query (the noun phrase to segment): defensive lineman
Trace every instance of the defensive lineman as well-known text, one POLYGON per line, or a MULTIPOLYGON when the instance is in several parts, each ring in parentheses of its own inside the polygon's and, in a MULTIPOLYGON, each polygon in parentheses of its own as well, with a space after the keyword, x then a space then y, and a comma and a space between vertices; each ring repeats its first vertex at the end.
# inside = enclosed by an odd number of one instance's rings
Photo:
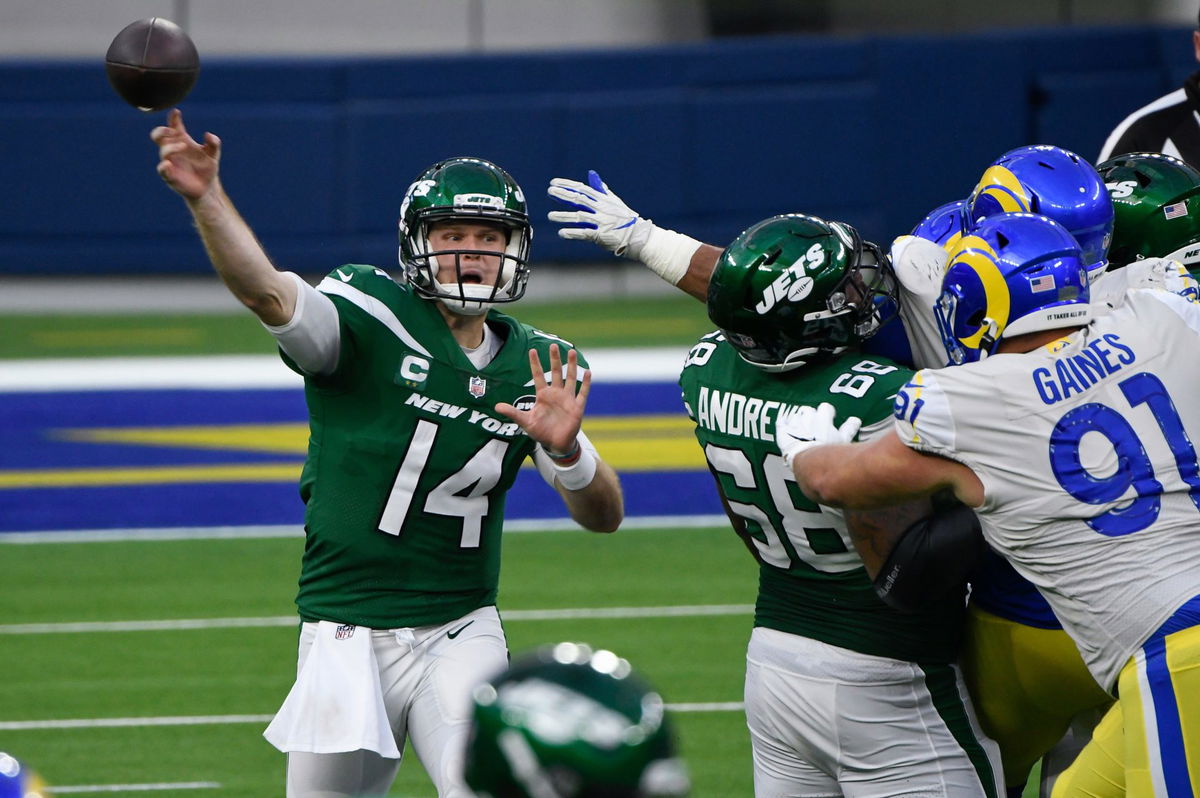
POLYGON ((463 157, 440 162, 422 173, 405 195, 400 222, 403 283, 369 266, 342 266, 314 290, 293 273, 277 271, 217 179, 220 141, 210 132, 201 145, 188 135, 178 109, 150 135, 160 149, 159 174, 186 202, 215 268, 232 293, 255 313, 279 343, 285 363, 303 375, 311 425, 310 448, 299 486, 306 505, 306 542, 297 601, 302 621, 296 684, 266 734, 271 743, 288 752, 287 794, 292 798, 381 795, 389 790, 407 737, 442 797, 469 795, 461 776, 471 688, 506 666, 508 649, 495 605, 505 493, 530 455, 582 527, 612 532, 623 518, 619 483, 580 430, 590 377, 573 346, 490 309, 495 304, 519 299, 525 288, 530 231, 523 194, 507 173, 487 161, 463 157))
POLYGON ((1200 307, 1179 296, 1158 290, 1131 290, 1111 312, 1093 318, 1079 246, 1066 231, 1043 217, 1019 214, 988 220, 954 252, 944 282, 942 314, 958 345, 975 349, 982 357, 959 368, 920 371, 896 398, 896 432, 865 444, 820 446, 850 439, 809 407, 777 425, 781 447, 805 493, 815 500, 848 507, 871 507, 948 488, 979 514, 987 540, 1042 592, 1074 640, 1096 681, 1120 696, 1082 754, 1054 787, 1055 796, 1104 794, 1118 784, 1131 796, 1193 795, 1200 786, 1196 749, 1185 742, 1200 733, 1200 635, 1200 539, 1196 535, 1200 465, 1192 442, 1200 435, 1200 410, 1188 401, 1200 376, 1195 360, 1174 356, 1200 346, 1200 307))

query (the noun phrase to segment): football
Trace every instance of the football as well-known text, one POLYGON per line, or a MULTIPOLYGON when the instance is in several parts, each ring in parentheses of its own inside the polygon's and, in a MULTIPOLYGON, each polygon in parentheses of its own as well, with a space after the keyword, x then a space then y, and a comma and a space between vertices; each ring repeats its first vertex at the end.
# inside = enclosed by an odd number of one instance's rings
POLYGON ((119 96, 131 105, 143 111, 156 111, 171 107, 184 99, 195 83, 199 72, 199 57, 195 45, 183 29, 169 20, 159 17, 151 17, 133 22, 118 33, 107 50, 105 66, 109 81, 119 96))

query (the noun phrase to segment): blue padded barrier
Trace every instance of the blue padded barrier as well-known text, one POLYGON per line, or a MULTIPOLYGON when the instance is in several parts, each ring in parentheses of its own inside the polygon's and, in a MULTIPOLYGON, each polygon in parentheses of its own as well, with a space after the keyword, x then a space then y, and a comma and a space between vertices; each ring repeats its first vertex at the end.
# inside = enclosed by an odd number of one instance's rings
MULTIPOLYGON (((1007 149, 1036 141, 1055 143, 1094 158, 1110 128, 1125 114, 1179 85, 1196 67, 1186 27, 1134 26, 1006 31, 954 36, 764 37, 624 50, 388 58, 203 59, 200 81, 183 106, 191 132, 214 131, 225 141, 222 179, 276 262, 302 271, 323 272, 344 261, 394 264, 396 215, 403 189, 418 170, 441 157, 470 153, 492 158, 512 172, 526 190, 536 228, 535 262, 605 258, 595 246, 560 240, 544 215, 552 206, 544 187, 553 175, 582 178, 594 168, 633 206, 658 222, 720 245, 763 216, 795 210, 844 219, 881 243, 908 230, 930 208, 968 192, 985 165, 1007 149)), ((0 273, 177 273, 209 269, 184 207, 154 175, 155 154, 146 134, 165 115, 137 113, 114 97, 97 62, 10 61, 0 67, 0 273)))
POLYGON ((998 35, 980 35, 950 39, 906 37, 882 40, 878 45, 879 105, 875 119, 880 169, 880 198, 884 212, 884 228, 865 231, 883 241, 907 232, 935 206, 967 196, 987 164, 1004 151, 1025 143, 1029 127, 1026 67, 1019 39, 998 35))
POLYGON ((1050 75, 1041 77, 1037 82, 1038 102, 1034 110, 1034 127, 1033 142, 1054 144, 1073 151, 1094 163, 1107 136, 1124 117, 1138 106, 1123 103, 1124 98, 1153 95, 1161 77, 1157 70, 1129 71, 1050 75))

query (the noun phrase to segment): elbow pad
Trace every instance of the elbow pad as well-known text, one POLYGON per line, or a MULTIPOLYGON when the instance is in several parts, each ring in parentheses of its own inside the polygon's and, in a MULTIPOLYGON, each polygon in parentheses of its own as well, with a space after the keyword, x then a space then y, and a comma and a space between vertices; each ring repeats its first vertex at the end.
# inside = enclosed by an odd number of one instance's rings
POLYGON ((917 611, 947 596, 951 591, 962 588, 986 548, 980 524, 974 512, 963 504, 956 504, 951 507, 939 510, 913 523, 899 538, 874 581, 875 591, 882 600, 892 608, 907 612, 917 611))

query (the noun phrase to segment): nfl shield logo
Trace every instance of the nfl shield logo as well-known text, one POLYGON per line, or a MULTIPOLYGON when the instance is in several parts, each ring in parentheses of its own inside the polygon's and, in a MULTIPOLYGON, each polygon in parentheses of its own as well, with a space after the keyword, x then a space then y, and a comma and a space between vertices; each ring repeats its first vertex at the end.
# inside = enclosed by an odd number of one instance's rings
POLYGON ((356 626, 354 625, 338 625, 335 631, 335 639, 339 640, 343 640, 351 638, 355 632, 356 626))
POLYGON ((468 388, 470 395, 478 399, 483 397, 486 391, 486 380, 478 376, 471 376, 469 382, 468 388))

